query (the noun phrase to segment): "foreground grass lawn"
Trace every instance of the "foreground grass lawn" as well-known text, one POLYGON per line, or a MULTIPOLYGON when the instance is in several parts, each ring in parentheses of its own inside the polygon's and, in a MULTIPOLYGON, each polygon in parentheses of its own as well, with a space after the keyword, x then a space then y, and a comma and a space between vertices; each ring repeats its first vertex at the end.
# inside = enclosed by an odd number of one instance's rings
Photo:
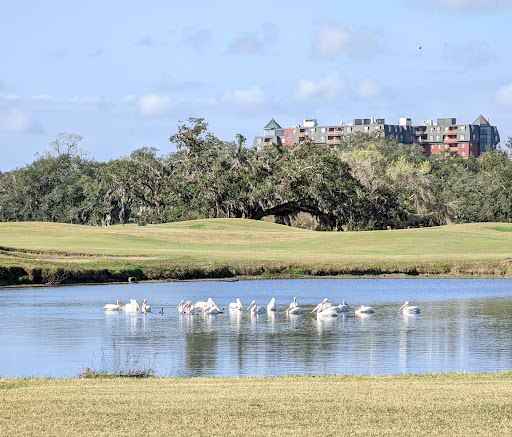
POLYGON ((260 221, 236 219, 209 219, 140 227, 135 225, 117 226, 102 228, 52 223, 0 223, 0 267, 19 266, 27 272, 19 274, 29 282, 39 282, 31 277, 33 269, 64 269, 72 272, 76 279, 91 277, 91 272, 104 272, 106 277, 119 273, 119 279, 134 276, 144 279, 180 279, 198 277, 214 277, 230 275, 275 276, 402 273, 409 274, 462 274, 512 276, 512 224, 498 223, 483 223, 456 225, 431 228, 360 232, 313 232, 260 221))
POLYGON ((234 436, 293 436, 297 435, 332 436, 344 435, 365 436, 499 436, 512 435, 512 372, 492 374, 449 374, 382 376, 295 376, 271 378, 239 378, 149 379, 109 378, 64 380, 56 379, 0 379, 0 436, 110 435, 137 436, 225 435, 234 436))

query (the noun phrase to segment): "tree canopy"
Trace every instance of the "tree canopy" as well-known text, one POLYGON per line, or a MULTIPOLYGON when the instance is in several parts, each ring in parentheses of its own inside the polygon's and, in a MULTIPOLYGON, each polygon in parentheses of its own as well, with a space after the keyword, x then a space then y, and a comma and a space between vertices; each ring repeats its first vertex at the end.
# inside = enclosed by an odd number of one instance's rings
POLYGON ((292 147, 268 146, 261 151, 245 147, 245 138, 239 133, 233 142, 223 142, 209 132, 207 124, 202 118, 193 118, 179 124, 176 133, 169 138, 176 151, 161 155, 156 148, 146 147, 133 151, 129 156, 102 163, 90 160, 79 145, 82 138, 75 134, 60 134, 50 145, 51 151, 37 156, 33 163, 23 168, 0 174, 0 221, 53 221, 97 225, 134 222, 142 224, 215 217, 237 217, 257 220, 270 216, 278 223, 297 224, 301 215, 310 216, 309 225, 318 229, 361 230, 429 226, 457 222, 512 220, 512 139, 507 140, 508 151, 499 150, 489 151, 478 158, 463 159, 457 155, 426 157, 420 146, 400 143, 394 139, 365 134, 352 134, 337 148, 320 147, 307 140, 292 147))

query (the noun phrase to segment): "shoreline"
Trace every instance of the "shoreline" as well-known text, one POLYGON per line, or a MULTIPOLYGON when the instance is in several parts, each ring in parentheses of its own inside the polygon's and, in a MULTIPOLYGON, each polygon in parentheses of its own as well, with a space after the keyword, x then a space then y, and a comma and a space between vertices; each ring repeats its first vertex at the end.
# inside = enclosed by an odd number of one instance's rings
POLYGON ((249 275, 244 275, 229 277, 207 278, 209 277, 182 279, 139 279, 132 281, 128 279, 124 280, 97 281, 87 280, 79 282, 71 281, 65 281, 58 283, 24 283, 20 284, 12 283, 2 283, 0 280, 0 289, 19 288, 39 288, 63 286, 111 285, 144 283, 142 284, 172 282, 228 282, 249 281, 272 280, 293 280, 336 279, 440 279, 495 279, 512 280, 512 274, 497 275, 485 274, 460 273, 454 274, 413 274, 401 273, 384 273, 382 274, 353 274, 331 275, 281 275, 277 276, 249 275))

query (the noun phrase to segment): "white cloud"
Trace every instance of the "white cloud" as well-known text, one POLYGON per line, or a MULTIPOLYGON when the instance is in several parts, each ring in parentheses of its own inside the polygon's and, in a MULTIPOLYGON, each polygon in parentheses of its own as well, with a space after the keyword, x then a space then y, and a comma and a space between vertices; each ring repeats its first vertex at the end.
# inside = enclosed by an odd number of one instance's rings
POLYGON ((466 12, 470 12, 478 10, 489 10, 501 8, 501 7, 506 8, 511 6, 510 0, 431 0, 430 2, 432 6, 446 9, 462 11, 466 12))
POLYGON ((98 104, 106 103, 105 102, 105 98, 102 96, 93 96, 89 97, 74 97, 70 99, 70 102, 77 103, 98 104))
POLYGON ((267 100, 267 96, 263 90, 256 86, 250 88, 245 90, 236 90, 231 92, 227 92, 223 94, 220 98, 221 101, 227 103, 238 106, 245 107, 258 106, 264 104, 267 100))
POLYGON ((352 38, 351 33, 341 27, 337 27, 330 23, 329 23, 317 31, 313 45, 313 52, 316 57, 327 59, 336 57, 340 53, 345 50, 352 38))
POLYGON ((40 94, 42 95, 38 95, 32 96, 33 101, 34 100, 52 100, 53 98, 53 96, 45 94, 40 94))
POLYGON ((16 132, 14 133, 32 132, 32 133, 41 131, 40 125, 31 116, 17 108, 7 108, 5 109, 0 109, 0 132, 16 132))
POLYGON ((380 44, 378 40, 380 32, 376 30, 361 28, 354 31, 350 31, 342 27, 330 22, 323 22, 321 28, 317 30, 313 44, 313 55, 318 58, 325 59, 332 59, 345 52, 351 58, 358 59, 370 57, 376 54, 380 51, 380 44))
POLYGON ((512 106, 512 83, 509 83, 511 84, 502 87, 497 91, 496 95, 497 101, 501 104, 505 106, 512 106))
POLYGON ((362 98, 369 99, 373 98, 378 97, 382 94, 382 88, 381 84, 377 81, 373 79, 364 80, 357 85, 355 89, 357 95, 362 98))
POLYGON ((443 59, 448 62, 468 68, 483 66, 489 63, 493 59, 495 55, 488 43, 484 41, 479 40, 457 44, 445 43, 443 51, 443 59))
POLYGON ((328 100, 333 98, 340 94, 345 88, 345 82, 336 71, 331 71, 326 74, 324 78, 317 80, 318 81, 302 79, 298 81, 292 92, 292 96, 296 100, 321 99, 328 100))
POLYGON ((174 102, 170 97, 153 94, 149 95, 141 96, 137 101, 138 110, 140 115, 145 118, 150 117, 157 117, 166 115, 170 113, 174 110, 176 106, 174 102))

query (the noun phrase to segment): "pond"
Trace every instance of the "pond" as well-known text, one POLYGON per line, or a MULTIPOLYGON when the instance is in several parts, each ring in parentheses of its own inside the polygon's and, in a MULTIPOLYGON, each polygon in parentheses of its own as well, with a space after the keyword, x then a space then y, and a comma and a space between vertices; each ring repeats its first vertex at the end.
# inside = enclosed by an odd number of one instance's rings
POLYGON ((177 282, 0 289, 0 298, 4 304, 3 319, 0 329, 0 377, 48 376, 68 378, 75 377, 87 367, 97 371, 114 372, 142 369, 151 370, 159 376, 270 376, 288 374, 387 374, 441 372, 492 372, 512 369, 512 281, 496 279, 333 279, 177 282), (359 317, 352 311, 327 319, 318 319, 310 310, 325 297, 336 304, 344 300, 353 307, 361 304, 372 305, 375 314, 359 317), (175 308, 181 299, 194 301, 210 298, 227 310, 221 315, 181 315, 175 308), (119 300, 129 302, 132 297, 141 303, 145 297, 153 309, 149 314, 103 311, 103 305, 119 300), (245 309, 252 300, 265 307, 272 297, 276 298, 277 312, 250 316, 245 309), (418 315, 404 315, 397 310, 406 300, 422 308, 418 315), (305 311, 302 315, 287 315, 285 311, 294 296, 305 311), (241 314, 229 312, 226 307, 238 297, 245 307, 241 314))

